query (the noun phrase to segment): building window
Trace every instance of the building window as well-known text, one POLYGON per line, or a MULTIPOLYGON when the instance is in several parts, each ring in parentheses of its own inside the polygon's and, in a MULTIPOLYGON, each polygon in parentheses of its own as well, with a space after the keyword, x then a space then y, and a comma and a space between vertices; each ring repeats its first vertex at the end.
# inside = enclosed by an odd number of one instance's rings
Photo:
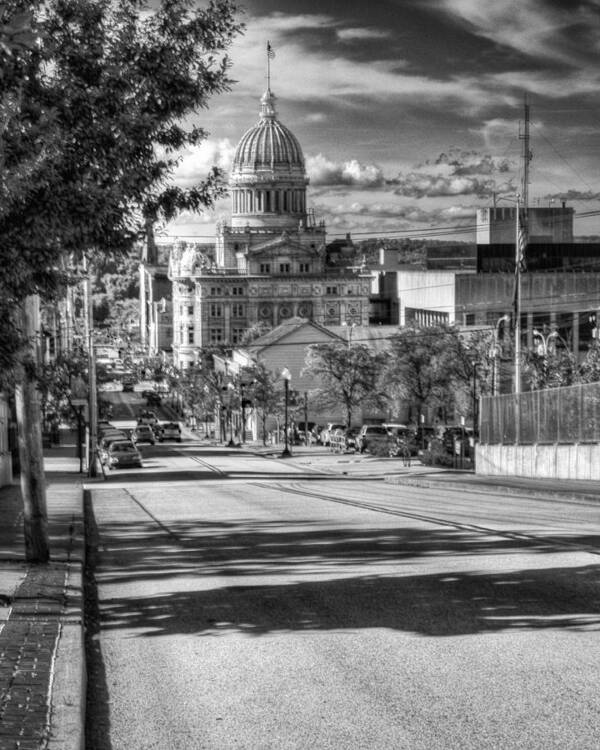
POLYGON ((475 313, 465 313, 464 320, 466 326, 474 326, 476 322, 475 315, 475 313))
POLYGON ((266 274, 270 273, 270 263, 261 263, 260 266, 260 273, 264 273, 266 274))
POLYGON ((232 330, 232 336, 231 336, 233 344, 240 344, 243 338, 245 330, 244 328, 233 327, 232 330))
POLYGON ((244 291, 243 287, 233 287, 232 290, 232 295, 235 296, 243 296, 244 292, 244 291))
POLYGON ((220 296, 222 293, 221 287, 211 287, 210 290, 210 295, 213 296, 220 296))
POLYGON ((188 326, 187 331, 187 343, 190 344, 194 344, 194 326, 188 326))
POLYGON ((187 308, 187 313, 188 315, 193 317, 194 311, 194 306, 192 305, 188 305, 187 308))
POLYGON ((222 317, 222 305, 219 303, 211 303, 209 309, 209 316, 212 318, 218 318, 222 317))
POLYGON ((210 328, 209 335, 210 343, 215 344, 221 343, 223 340, 223 330, 220 328, 210 328))
POLYGON ((235 318, 240 318, 244 317, 244 305, 240 303, 233 303, 232 306, 232 316, 235 318))
POLYGON ((279 272, 283 274, 284 273, 289 273, 290 271, 290 264, 288 263, 280 263, 279 266, 279 272))
POLYGON ((326 294, 329 295, 337 295, 338 293, 338 287, 336 286, 327 286, 326 289, 326 294))
POLYGON ((308 263, 300 263, 299 265, 299 269, 300 273, 306 273, 310 272, 310 264, 308 263))

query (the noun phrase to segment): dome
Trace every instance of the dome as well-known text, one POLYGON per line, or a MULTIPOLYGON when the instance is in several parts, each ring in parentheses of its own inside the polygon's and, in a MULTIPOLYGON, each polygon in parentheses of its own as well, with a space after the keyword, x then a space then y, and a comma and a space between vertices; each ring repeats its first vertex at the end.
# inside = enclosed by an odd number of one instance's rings
POLYGON ((301 148, 298 141, 291 131, 277 120, 274 104, 275 98, 269 88, 261 98, 261 106, 260 121, 243 135, 236 149, 232 164, 232 173, 245 173, 265 170, 281 172, 289 170, 295 173, 299 171, 304 172, 304 160, 301 148))

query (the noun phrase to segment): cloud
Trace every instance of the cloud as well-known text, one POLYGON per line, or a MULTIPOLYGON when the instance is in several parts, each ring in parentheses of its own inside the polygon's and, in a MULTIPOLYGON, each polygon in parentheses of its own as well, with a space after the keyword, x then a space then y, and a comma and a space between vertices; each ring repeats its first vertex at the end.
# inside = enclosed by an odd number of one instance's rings
POLYGON ((343 29, 335 18, 321 14, 285 14, 280 12, 248 19, 245 35, 236 39, 230 51, 233 77, 243 77, 244 87, 250 92, 263 91, 265 84, 265 58, 256 51, 264 47, 264 39, 269 39, 276 54, 271 66, 271 83, 273 91, 284 96, 287 101, 312 102, 337 100, 345 107, 356 106, 356 99, 377 100, 384 102, 405 100, 433 107, 440 103, 453 104, 460 111, 465 107, 480 109, 490 104, 495 97, 481 87, 478 76, 474 74, 449 76, 437 79, 426 75, 416 75, 405 72, 406 62, 400 58, 363 60, 351 54, 352 46, 341 48, 332 44, 319 47, 305 44, 300 32, 332 31, 348 38, 354 34, 354 27, 343 29))
POLYGON ((362 41, 372 39, 381 39, 389 37, 391 35, 388 31, 372 29, 362 27, 364 28, 352 28, 336 29, 336 35, 340 41, 350 42, 359 40, 362 41))
POLYGON ((321 154, 306 159, 307 170, 312 186, 333 186, 340 185, 344 186, 375 187, 383 186, 385 182, 381 168, 373 164, 367 165, 361 164, 358 160, 353 159, 340 163, 333 162, 321 154))
POLYGON ((525 55, 579 67, 593 66, 598 53, 598 41, 600 29, 600 17, 597 0, 580 0, 570 3, 557 3, 550 0, 521 0, 514 2, 483 3, 479 0, 436 0, 436 5, 442 8, 455 19, 461 21, 473 33, 525 55))
POLYGON ((217 140, 207 139, 197 146, 191 147, 182 152, 179 165, 174 174, 174 181, 181 186, 189 186, 204 179, 213 166, 217 166, 225 171, 229 170, 235 149, 235 147, 228 138, 217 140))
POLYGON ((498 194, 516 191, 510 175, 515 166, 508 159, 492 157, 491 155, 451 148, 434 159, 418 166, 416 170, 398 176, 388 183, 394 186, 395 195, 417 198, 446 197, 465 195, 471 195, 478 198, 491 197, 494 193, 498 194), (501 175, 503 180, 497 180, 495 175, 501 175))

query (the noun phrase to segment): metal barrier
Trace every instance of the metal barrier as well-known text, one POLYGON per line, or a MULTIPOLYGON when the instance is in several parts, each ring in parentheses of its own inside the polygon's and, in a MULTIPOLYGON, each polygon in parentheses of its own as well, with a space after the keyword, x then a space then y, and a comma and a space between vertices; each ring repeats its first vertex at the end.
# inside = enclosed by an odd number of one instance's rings
POLYGON ((484 444, 572 444, 600 442, 600 383, 588 383, 556 388, 481 398, 480 442, 484 444))

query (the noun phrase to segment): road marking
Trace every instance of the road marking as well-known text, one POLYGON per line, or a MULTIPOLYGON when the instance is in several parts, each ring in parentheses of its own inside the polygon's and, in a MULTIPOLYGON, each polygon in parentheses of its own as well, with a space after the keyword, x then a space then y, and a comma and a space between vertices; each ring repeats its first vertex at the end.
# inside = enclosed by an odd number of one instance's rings
POLYGON ((276 485, 256 482, 253 485, 261 487, 314 498, 384 514, 408 518, 440 526, 445 526, 482 535, 487 535, 491 534, 505 538, 548 546, 556 546, 575 551, 585 552, 596 556, 600 555, 600 550, 590 546, 568 542, 552 537, 541 537, 531 534, 504 531, 489 527, 472 524, 461 523, 444 518, 403 511, 371 503, 364 502, 298 489, 280 484, 276 485))

